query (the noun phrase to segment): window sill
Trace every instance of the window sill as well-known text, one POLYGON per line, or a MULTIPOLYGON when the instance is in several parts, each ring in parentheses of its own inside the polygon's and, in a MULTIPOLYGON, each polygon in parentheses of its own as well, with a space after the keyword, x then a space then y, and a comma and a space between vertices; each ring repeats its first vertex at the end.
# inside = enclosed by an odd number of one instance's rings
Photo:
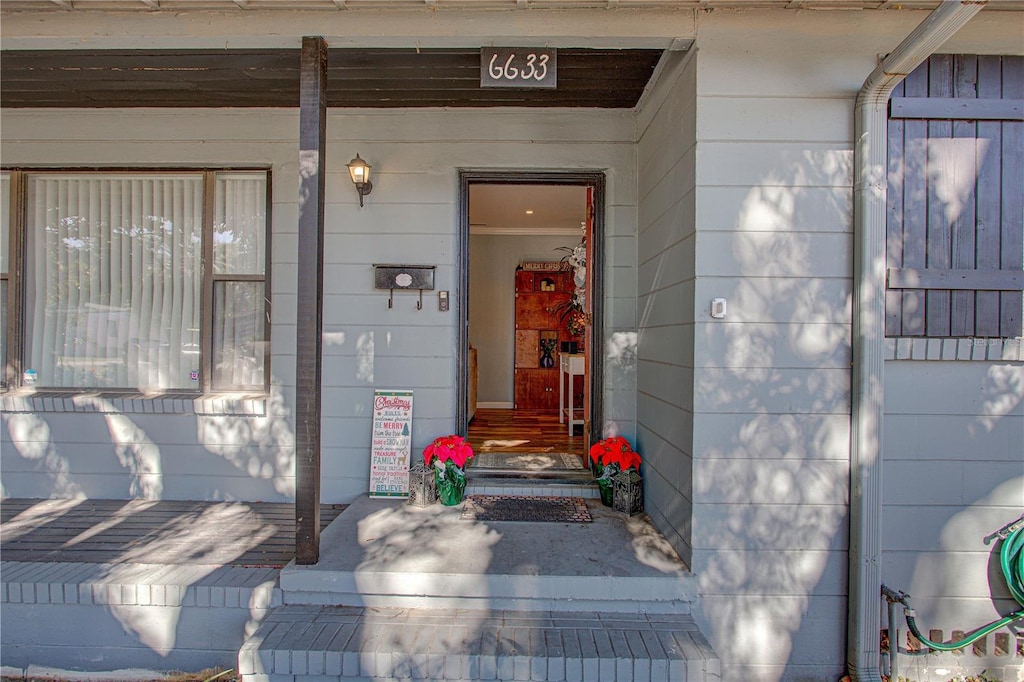
POLYGON ((227 393, 198 395, 168 394, 146 394, 135 392, 86 392, 82 391, 20 388, 0 391, 0 407, 4 412, 13 413, 39 412, 44 413, 158 414, 209 416, 246 416, 257 417, 266 416, 268 398, 267 394, 227 393))
POLYGON ((886 337, 886 351, 885 360, 967 361, 1009 362, 1024 361, 1024 338, 933 338, 911 337, 886 337))

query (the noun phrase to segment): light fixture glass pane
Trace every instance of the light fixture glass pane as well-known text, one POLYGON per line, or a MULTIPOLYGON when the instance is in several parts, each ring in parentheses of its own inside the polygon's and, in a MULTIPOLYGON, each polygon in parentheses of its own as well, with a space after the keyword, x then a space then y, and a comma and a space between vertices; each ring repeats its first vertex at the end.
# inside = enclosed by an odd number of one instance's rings
POLYGON ((217 390, 263 390, 266 344, 264 317, 265 313, 264 283, 248 281, 214 281, 213 384, 217 390))
POLYGON ((195 174, 44 174, 28 176, 25 279, 26 295, 25 319, 26 369, 36 369, 39 387, 157 390, 168 389, 198 389, 200 337, 203 175, 195 174))
POLYGON ((214 233, 214 274, 232 274, 263 275, 265 270, 267 177, 265 172, 227 172, 217 174, 215 204, 214 233))

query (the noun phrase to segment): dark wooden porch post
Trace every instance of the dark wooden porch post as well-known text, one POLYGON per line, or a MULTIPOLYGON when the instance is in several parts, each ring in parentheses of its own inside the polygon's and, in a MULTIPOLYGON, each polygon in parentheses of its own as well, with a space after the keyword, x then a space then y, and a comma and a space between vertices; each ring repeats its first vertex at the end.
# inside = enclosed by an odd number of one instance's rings
POLYGON ((298 251, 305 265, 299 268, 297 286, 296 408, 296 563, 308 565, 317 563, 320 549, 321 371, 323 289, 323 265, 326 116, 327 45, 323 37, 304 37, 301 49, 299 158, 300 180, 298 232, 298 251))

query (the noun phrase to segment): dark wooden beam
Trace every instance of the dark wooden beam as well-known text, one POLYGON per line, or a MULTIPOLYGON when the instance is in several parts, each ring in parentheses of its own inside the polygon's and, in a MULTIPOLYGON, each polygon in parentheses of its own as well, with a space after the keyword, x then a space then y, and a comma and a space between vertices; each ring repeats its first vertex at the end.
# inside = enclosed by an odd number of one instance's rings
MULTIPOLYGON (((32 107, 298 107, 300 56, 298 49, 232 49, 228 50, 5 50, 0 53, 0 106, 7 108, 32 107)), ((661 52, 657 50, 611 50, 559 49, 557 90, 523 90, 481 89, 479 49, 461 48, 429 49, 342 48, 328 51, 328 107, 491 107, 496 106, 629 108, 636 104, 652 74, 661 52)))
POLYGON ((299 269, 297 287, 296 410, 296 562, 307 565, 318 563, 320 546, 321 446, 321 354, 322 346, 324 210, 325 204, 327 44, 322 37, 304 37, 301 50, 299 155, 300 181, 298 235, 298 252, 312 257, 313 262, 299 269))

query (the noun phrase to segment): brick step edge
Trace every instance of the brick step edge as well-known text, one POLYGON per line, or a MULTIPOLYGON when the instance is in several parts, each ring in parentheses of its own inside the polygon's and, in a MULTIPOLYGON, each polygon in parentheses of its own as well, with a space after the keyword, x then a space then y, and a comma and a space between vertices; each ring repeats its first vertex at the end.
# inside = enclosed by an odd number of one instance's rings
POLYGON ((244 682, 272 682, 319 677, 330 679, 540 680, 629 680, 641 682, 708 682, 720 680, 720 660, 691 617, 678 615, 526 612, 514 611, 285 606, 275 609, 240 650, 238 668, 244 682))
POLYGON ((279 606, 284 602, 278 580, 280 569, 266 568, 219 567, 211 571, 209 566, 195 566, 140 564, 65 564, 34 562, 1 562, 0 603, 15 604, 164 606, 187 607, 270 608, 279 606))

